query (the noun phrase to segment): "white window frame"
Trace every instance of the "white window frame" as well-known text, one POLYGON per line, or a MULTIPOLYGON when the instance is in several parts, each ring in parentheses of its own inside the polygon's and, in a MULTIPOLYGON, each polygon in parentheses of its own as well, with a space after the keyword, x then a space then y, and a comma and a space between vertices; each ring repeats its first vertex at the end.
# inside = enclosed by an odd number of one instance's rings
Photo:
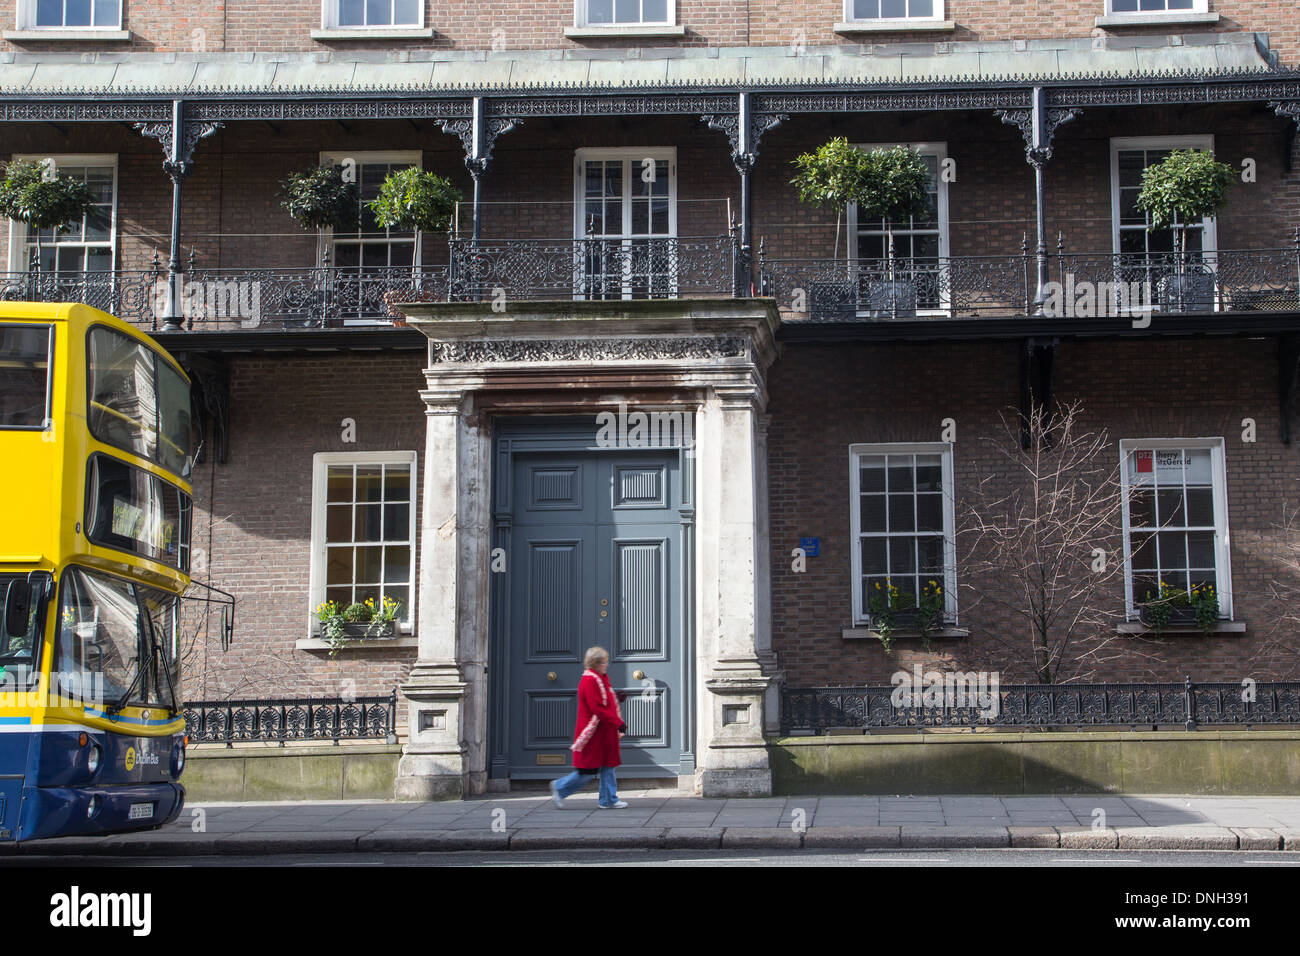
POLYGON ((660 21, 647 21, 643 20, 627 23, 604 23, 594 24, 589 22, 587 13, 588 7, 588 0, 574 0, 574 26, 578 28, 591 29, 607 29, 612 32, 624 29, 634 29, 640 27, 671 27, 677 25, 677 19, 676 0, 666 0, 666 20, 660 21))
MULTIPOLYGON (((340 165, 344 159, 354 160, 358 167, 370 164, 410 164, 422 170, 422 150, 386 151, 336 151, 320 152, 320 164, 329 166, 340 165)), ((316 257, 318 263, 327 246, 331 255, 330 268, 334 267, 334 256, 338 243, 331 228, 321 231, 316 257)), ((422 231, 416 230, 414 238, 413 265, 416 269, 421 266, 422 231)), ((350 235, 340 239, 347 244, 375 244, 391 242, 391 239, 356 239, 350 235)))
MULTIPOLYGON (((1120 195, 1119 176, 1119 154, 1123 151, 1142 149, 1183 149, 1214 150, 1214 136, 1210 134, 1148 137, 1113 137, 1110 144, 1112 235, 1113 251, 1117 256, 1121 251, 1120 195)), ((1202 253, 1211 257, 1217 251, 1217 223, 1215 217, 1206 217, 1202 222, 1202 253)))
POLYGON ((323 31, 371 32, 423 30, 425 23, 425 1, 421 0, 417 1, 418 19, 416 23, 369 25, 340 25, 339 20, 339 12, 340 0, 322 0, 322 8, 321 27, 323 31))
POLYGON ((1131 496, 1128 469, 1128 455, 1135 450, 1191 449, 1211 451, 1211 468, 1215 514, 1216 554, 1216 592, 1219 602, 1221 619, 1233 620, 1232 580, 1230 560, 1231 546, 1229 531, 1224 438, 1159 439, 1124 439, 1119 442, 1121 482, 1123 501, 1123 536, 1125 579, 1126 618, 1130 621, 1138 620, 1140 611, 1134 601, 1131 559, 1132 554, 1129 506, 1131 496))
MULTIPOLYGON (((38 163, 47 158, 54 160, 57 170, 66 166, 77 167, 111 167, 113 171, 113 188, 111 204, 109 238, 107 243, 110 253, 110 273, 116 273, 117 217, 119 183, 118 154, 46 154, 13 154, 12 161, 24 160, 38 163)), ((9 225, 8 242, 8 272, 28 272, 30 267, 26 224, 13 220, 8 220, 9 225)))
MULTIPOLYGON (((21 31, 43 32, 48 31, 70 31, 121 32, 125 0, 118 0, 118 17, 116 23, 109 25, 61 25, 57 26, 47 25, 37 25, 37 0, 17 0, 16 30, 21 31)), ((92 20, 93 18, 93 0, 92 1, 92 20)))
MULTIPOLYGON (((604 233, 604 238, 634 240, 639 238, 662 239, 678 239, 678 205, 677 147, 653 147, 637 148, 615 147, 577 148, 574 163, 574 239, 586 239, 585 190, 585 164, 589 161, 622 160, 628 162, 627 173, 624 177, 624 193, 622 198, 623 220, 620 236, 604 233), (632 206, 631 202, 633 177, 639 175, 640 161, 648 158, 656 161, 665 160, 668 164, 669 185, 668 194, 668 233, 643 235, 630 233, 632 206)), ((675 295, 677 284, 675 274, 670 281, 675 295)), ((587 298, 580 290, 575 290, 576 298, 587 298)), ((632 298, 629 292, 624 298, 632 298)))
POLYGON ((379 464, 409 466, 411 479, 409 534, 411 560, 407 617, 397 622, 400 633, 412 633, 416 620, 419 581, 417 564, 419 552, 417 533, 420 486, 417 479, 418 455, 417 451, 380 451, 376 452, 339 452, 317 453, 313 456, 311 550, 310 554, 308 638, 316 638, 320 622, 314 611, 325 601, 327 562, 326 526, 328 493, 328 468, 333 465, 368 465, 379 464))
POLYGON ((1192 8, 1172 10, 1168 9, 1158 10, 1114 11, 1113 6, 1113 0, 1105 0, 1105 16, 1110 17, 1156 17, 1160 16, 1183 17, 1195 14, 1208 14, 1208 0, 1193 0, 1192 8))
POLYGON ((923 23, 939 22, 945 20, 944 0, 933 0, 934 12, 928 16, 915 16, 895 17, 857 18, 853 16, 854 0, 844 0, 843 10, 844 22, 851 24, 882 24, 923 23))
MULTIPOLYGON (((887 149, 900 145, 906 146, 925 156, 935 156, 938 160, 937 204, 939 241, 938 247, 939 269, 944 268, 944 262, 949 256, 949 197, 948 184, 943 177, 943 164, 948 157, 947 142, 920 142, 916 143, 886 143, 856 144, 858 148, 869 151, 876 149, 887 149)), ((859 257, 858 212, 856 203, 851 203, 846 210, 847 245, 849 258, 854 261, 859 257)), ((934 309, 917 309, 917 315, 946 315, 950 305, 947 283, 940 284, 944 290, 939 307, 934 309)))
POLYGON ((939 455, 941 459, 943 491, 945 622, 956 624, 958 612, 957 601, 953 466, 953 444, 939 442, 935 443, 857 443, 849 446, 852 601, 853 622, 855 626, 870 626, 871 612, 862 599, 860 472, 860 458, 872 455, 939 455))

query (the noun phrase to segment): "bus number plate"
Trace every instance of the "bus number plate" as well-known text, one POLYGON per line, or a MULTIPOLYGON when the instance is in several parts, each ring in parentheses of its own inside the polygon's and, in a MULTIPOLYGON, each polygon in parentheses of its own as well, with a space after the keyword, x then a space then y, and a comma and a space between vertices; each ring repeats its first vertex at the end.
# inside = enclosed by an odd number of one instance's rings
POLYGON ((154 808, 152 803, 138 803, 130 805, 128 818, 132 820, 145 819, 152 819, 154 808))

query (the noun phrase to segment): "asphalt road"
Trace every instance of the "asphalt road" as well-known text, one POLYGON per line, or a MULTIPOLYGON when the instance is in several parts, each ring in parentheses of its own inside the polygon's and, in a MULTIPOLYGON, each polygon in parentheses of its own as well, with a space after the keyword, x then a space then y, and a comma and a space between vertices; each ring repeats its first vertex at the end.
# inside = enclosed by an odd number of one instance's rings
POLYGON ((974 849, 966 850, 817 851, 807 850, 716 851, 648 850, 552 851, 287 854, 274 856, 138 857, 27 856, 0 860, 0 869, 53 866, 66 868, 201 867, 287 866, 310 867, 416 866, 458 867, 619 866, 673 866, 744 867, 767 866, 905 868, 948 866, 1050 867, 1089 868, 1122 867, 1253 867, 1300 870, 1300 853, 1229 851, 1225 852, 1101 850, 1077 851, 1018 849, 974 849))

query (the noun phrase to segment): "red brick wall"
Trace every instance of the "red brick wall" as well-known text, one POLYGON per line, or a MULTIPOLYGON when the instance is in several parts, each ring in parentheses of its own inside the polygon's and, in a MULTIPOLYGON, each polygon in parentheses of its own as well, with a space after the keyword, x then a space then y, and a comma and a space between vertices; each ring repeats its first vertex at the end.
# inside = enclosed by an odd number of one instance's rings
MULTIPOLYGON (((126 0, 123 24, 133 35, 131 42, 96 42, 0 41, 0 49, 137 51, 276 52, 334 49, 491 49, 569 49, 616 47, 730 46, 931 43, 937 41, 986 41, 1067 37, 1157 35, 1244 31, 1268 32, 1273 47, 1290 63, 1300 54, 1300 37, 1292 4, 1267 0, 1212 0, 1210 8, 1222 17, 1217 24, 1111 28, 1095 28, 1095 18, 1104 12, 1104 0, 947 0, 945 15, 956 22, 955 31, 837 35, 832 27, 843 19, 842 0, 809 0, 794 7, 786 0, 677 0, 677 22, 687 29, 684 38, 567 39, 563 29, 574 24, 573 0, 533 0, 524 4, 507 0, 425 0, 425 24, 436 31, 432 38, 414 40, 316 41, 309 34, 320 27, 320 4, 314 0, 294 4, 231 0, 213 5, 169 0, 126 0)), ((1 0, 0 21, 9 30, 16 23, 15 0, 1 0)))
MULTIPOLYGON (((944 661, 958 669, 999 668, 1006 683, 1031 679, 1024 669, 1009 666, 994 637, 1026 642, 1024 622, 987 602, 972 608, 972 591, 1005 593, 1006 582, 973 579, 958 562, 960 621, 969 638, 936 640, 931 654, 916 639, 899 639, 892 657, 875 641, 843 640, 840 629, 852 626, 848 446, 854 443, 939 441, 943 418, 954 418, 958 432, 953 454, 957 522, 984 478, 996 493, 1011 489, 1003 459, 983 440, 1003 434, 998 412, 1014 415, 1018 402, 1017 344, 963 342, 927 344, 787 346, 771 373, 770 471, 774 645, 791 685, 881 682, 916 662, 944 661), (810 558, 802 575, 791 571, 790 551, 806 536, 820 536, 820 557, 810 558)), ((1274 630, 1283 607, 1273 598, 1270 580, 1294 580, 1267 551, 1278 540, 1283 501, 1294 509, 1300 490, 1297 447, 1280 444, 1276 395, 1276 344, 1265 340, 1142 340, 1062 343, 1056 357, 1055 398, 1083 403, 1083 427, 1108 431, 1107 461, 1118 465, 1119 439, 1224 437, 1235 619, 1246 623, 1245 635, 1182 635, 1157 641, 1105 634, 1115 659, 1095 668, 1101 680, 1229 680, 1295 677, 1298 664, 1288 626, 1274 630), (1256 444, 1241 441, 1244 417, 1257 422, 1256 444)), ((1114 588, 1114 607, 1123 614, 1122 579, 1114 588)), ((1088 674, 1087 663, 1061 674, 1088 674)))
POLYGON ((208 551, 208 570, 196 576, 237 595, 235 644, 224 654, 214 633, 196 646, 184 663, 184 694, 187 699, 220 699, 228 697, 340 695, 342 679, 354 679, 357 696, 385 694, 403 681, 416 654, 415 647, 345 651, 331 661, 326 652, 295 649, 312 619, 309 595, 313 455, 319 452, 417 451, 416 488, 423 482, 424 414, 418 392, 423 386, 423 351, 354 356, 335 354, 318 358, 271 356, 231 360, 229 462, 218 466, 210 453, 193 478, 195 513, 193 546, 208 551), (341 420, 354 418, 356 443, 343 443, 341 420))

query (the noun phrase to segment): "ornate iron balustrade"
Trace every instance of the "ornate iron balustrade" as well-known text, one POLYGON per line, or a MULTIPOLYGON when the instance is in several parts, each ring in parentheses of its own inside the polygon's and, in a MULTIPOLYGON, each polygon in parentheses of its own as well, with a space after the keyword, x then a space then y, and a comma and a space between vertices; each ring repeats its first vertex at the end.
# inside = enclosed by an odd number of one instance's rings
POLYGON ((118 316, 129 322, 149 326, 153 322, 157 303, 166 301, 166 275, 155 270, 137 271, 61 272, 30 272, 0 273, 0 301, 77 302, 86 304, 118 316))
MULTIPOLYGON (((875 259, 768 259, 760 253, 757 287, 759 294, 775 297, 783 310, 797 319, 832 321, 1000 316, 1038 314, 1036 257, 1024 252, 1017 256, 987 256, 875 259)), ((1048 257, 1049 284, 1042 314, 1076 318, 1182 313, 1285 311, 1300 309, 1300 254, 1293 248, 1189 253, 1185 258, 1168 253, 1136 254, 1066 254, 1060 250, 1048 257)))
MULTIPOLYGON (((448 274, 446 265, 373 268, 363 270, 328 267, 296 269, 193 269, 177 276, 179 310, 183 326, 191 330, 316 328, 391 322, 390 301, 446 301, 448 294, 448 274)), ((167 272, 149 271, 0 273, 0 301, 83 302, 153 331, 161 326, 168 300, 167 272)))
POLYGON ((381 739, 390 744, 396 743, 396 688, 387 696, 358 697, 354 699, 333 698, 277 699, 186 702, 183 706, 187 734, 192 742, 224 742, 228 748, 235 742, 257 741, 276 742, 282 747, 288 742, 330 740, 337 746, 341 740, 381 739))
MULTIPOLYGON (((911 707, 912 688, 885 686, 786 688, 781 692, 781 734, 819 734, 829 729, 914 729, 920 732, 927 728, 1034 727, 1077 728, 1106 726, 1136 728, 1180 725, 1190 732, 1199 726, 1300 724, 1300 682, 1259 682, 1253 686, 1254 701, 1245 701, 1242 683, 1192 683, 1189 678, 1182 683, 1114 684, 1001 685, 982 701, 971 702, 972 693, 951 693, 931 706, 911 707)), ((946 688, 938 687, 930 692, 941 697, 946 688)))
POLYGON ((450 240, 451 297, 460 300, 488 300, 501 295, 513 300, 685 298, 750 295, 749 268, 738 239, 731 235, 699 238, 658 237, 624 238, 450 240))

